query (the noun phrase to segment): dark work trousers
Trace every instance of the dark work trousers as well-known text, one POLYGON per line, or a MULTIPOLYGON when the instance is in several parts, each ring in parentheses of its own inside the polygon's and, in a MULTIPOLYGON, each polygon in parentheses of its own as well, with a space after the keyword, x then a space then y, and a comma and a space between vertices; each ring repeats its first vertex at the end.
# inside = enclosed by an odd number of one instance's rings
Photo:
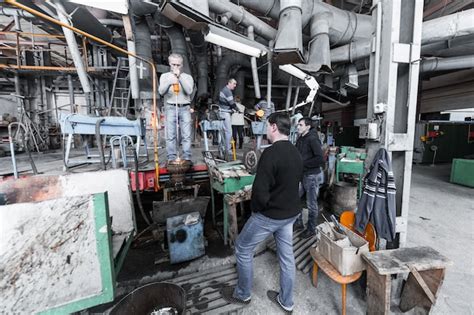
POLYGON ((241 149, 242 149, 243 141, 243 125, 232 125, 232 135, 237 147, 237 136, 238 138, 238 148, 241 149))

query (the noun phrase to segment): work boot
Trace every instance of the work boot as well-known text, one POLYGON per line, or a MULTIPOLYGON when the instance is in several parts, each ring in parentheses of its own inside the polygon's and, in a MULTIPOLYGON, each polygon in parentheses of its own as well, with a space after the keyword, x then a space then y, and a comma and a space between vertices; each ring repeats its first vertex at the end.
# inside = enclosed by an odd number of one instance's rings
POLYGON ((314 237, 316 234, 315 232, 307 229, 308 230, 305 230, 301 235, 300 233, 301 238, 306 239, 314 237))
POLYGON ((294 223, 293 227, 293 231, 295 232, 300 231, 305 229, 304 225, 300 223, 296 223, 298 222, 294 223))

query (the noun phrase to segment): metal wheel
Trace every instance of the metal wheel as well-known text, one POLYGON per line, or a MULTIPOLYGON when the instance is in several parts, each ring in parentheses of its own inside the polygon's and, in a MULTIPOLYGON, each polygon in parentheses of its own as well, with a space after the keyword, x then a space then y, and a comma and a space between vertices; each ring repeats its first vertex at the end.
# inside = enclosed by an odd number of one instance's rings
POLYGON ((261 153, 260 151, 253 149, 249 149, 244 152, 243 159, 244 164, 247 169, 251 173, 255 173, 257 168, 258 161, 260 157, 261 153))

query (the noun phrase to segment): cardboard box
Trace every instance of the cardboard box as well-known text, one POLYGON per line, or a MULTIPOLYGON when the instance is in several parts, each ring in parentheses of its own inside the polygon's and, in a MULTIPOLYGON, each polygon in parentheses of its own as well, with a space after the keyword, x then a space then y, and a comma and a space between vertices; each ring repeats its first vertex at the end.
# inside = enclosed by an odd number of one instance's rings
POLYGON ((333 223, 323 223, 317 227, 320 231, 321 238, 318 247, 319 252, 344 276, 352 274, 366 269, 365 263, 362 258, 362 254, 369 252, 368 242, 363 238, 350 230, 344 227, 343 228, 347 236, 345 236, 335 231, 333 223))

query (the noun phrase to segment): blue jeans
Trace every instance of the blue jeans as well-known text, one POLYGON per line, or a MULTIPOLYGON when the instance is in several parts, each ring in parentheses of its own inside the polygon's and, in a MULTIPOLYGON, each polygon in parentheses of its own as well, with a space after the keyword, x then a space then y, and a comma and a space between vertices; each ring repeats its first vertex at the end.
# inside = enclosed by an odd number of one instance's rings
MULTIPOLYGON (((315 231, 319 209, 318 208, 318 200, 319 188, 324 182, 324 174, 322 171, 318 174, 314 174, 304 175, 299 187, 299 193, 301 198, 306 192, 306 203, 308 210, 308 220, 307 229, 312 232, 315 231)), ((297 224, 303 224, 301 216, 297 219, 297 224)))
POLYGON ((234 293, 234 297, 244 300, 250 299, 253 277, 253 262, 254 250, 258 244, 266 239, 269 235, 273 234, 277 247, 277 253, 280 264, 280 285, 279 298, 281 303, 286 307, 293 308, 293 291, 295 276, 295 264, 292 241, 293 235, 293 231, 292 226, 297 216, 288 219, 278 220, 267 217, 260 213, 253 213, 239 235, 235 244, 235 252, 237 264, 238 280, 234 293))
MULTIPOLYGON (((177 158, 177 150, 179 150, 177 142, 176 121, 176 105, 165 105, 166 125, 166 140, 167 160, 173 160, 177 158)), ((184 106, 179 106, 178 111, 178 116, 181 136, 180 140, 182 147, 183 154, 182 158, 186 160, 191 160, 191 127, 192 125, 191 120, 190 105, 184 106)))
POLYGON ((222 120, 223 118, 223 126, 225 135, 225 139, 226 147, 227 152, 232 152, 231 144, 232 134, 232 133, 231 112, 218 111, 220 116, 222 120))

